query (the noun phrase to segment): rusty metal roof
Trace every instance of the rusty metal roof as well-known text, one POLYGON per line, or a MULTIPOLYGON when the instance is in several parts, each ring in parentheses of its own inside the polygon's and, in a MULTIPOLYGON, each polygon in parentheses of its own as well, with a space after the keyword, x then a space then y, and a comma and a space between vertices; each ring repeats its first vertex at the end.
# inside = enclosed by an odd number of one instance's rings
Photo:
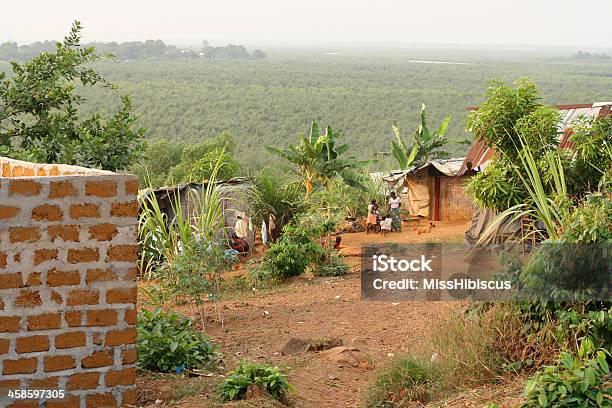
MULTIPOLYGON (((558 132, 560 147, 566 149, 572 149, 574 144, 570 139, 572 132, 572 126, 575 125, 580 118, 587 117, 593 118, 597 117, 612 116, 612 102, 601 102, 590 104, 556 105, 561 114, 561 118, 558 124, 558 132)), ((461 176, 471 170, 482 171, 496 154, 494 149, 490 147, 481 139, 473 140, 472 145, 465 158, 457 174, 461 176)), ((469 107, 470 110, 475 110, 479 107, 469 107)))

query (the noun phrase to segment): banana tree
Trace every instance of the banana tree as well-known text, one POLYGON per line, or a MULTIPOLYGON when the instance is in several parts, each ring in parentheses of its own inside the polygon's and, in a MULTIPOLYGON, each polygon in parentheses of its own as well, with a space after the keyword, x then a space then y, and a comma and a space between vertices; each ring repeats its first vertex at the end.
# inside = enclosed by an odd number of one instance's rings
POLYGON ((301 135, 298 146, 290 144, 284 149, 267 146, 268 151, 290 162, 298 167, 297 171, 303 179, 307 195, 311 193, 317 183, 327 187, 337 175, 347 184, 354 186, 359 186, 359 175, 354 171, 358 168, 367 165, 370 161, 357 161, 352 157, 340 158, 350 147, 346 144, 337 145, 336 141, 340 134, 337 130, 335 133, 329 125, 324 134, 320 134, 320 128, 317 122, 312 121, 309 136, 301 135))
POLYGON ((446 137, 446 133, 451 117, 446 116, 435 132, 431 133, 427 126, 426 117, 426 106, 422 104, 419 120, 419 124, 412 137, 412 144, 409 148, 402 138, 400 129, 397 125, 393 126, 393 131, 395 135, 396 139, 391 142, 391 153, 397 161, 401 169, 406 169, 413 165, 417 166, 426 163, 432 159, 448 157, 449 153, 440 149, 450 141, 446 137))

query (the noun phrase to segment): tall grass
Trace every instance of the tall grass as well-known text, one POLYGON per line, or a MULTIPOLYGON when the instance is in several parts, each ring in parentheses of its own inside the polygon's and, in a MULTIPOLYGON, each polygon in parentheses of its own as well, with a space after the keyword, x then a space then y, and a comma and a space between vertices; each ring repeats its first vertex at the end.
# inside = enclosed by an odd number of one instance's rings
POLYGON ((511 223, 524 217, 543 223, 547 238, 556 239, 562 232, 564 210, 570 200, 568 194, 561 154, 559 150, 550 151, 544 155, 546 167, 542 169, 523 135, 518 136, 521 146, 518 156, 522 165, 514 168, 528 194, 529 202, 521 203, 511 207, 500 213, 492 220, 479 239, 479 244, 490 240, 501 224, 509 220, 511 223))
POLYGON ((216 188, 217 175, 223 163, 220 159, 215 164, 210 179, 202 182, 207 186, 200 192, 192 190, 188 193, 194 208, 188 208, 183 205, 180 192, 172 193, 171 198, 171 207, 172 219, 162 210, 156 195, 151 191, 143 196, 141 200, 141 209, 139 218, 140 264, 141 270, 145 279, 157 279, 156 268, 163 262, 172 264, 179 255, 192 253, 196 241, 200 240, 213 241, 226 236, 219 237, 220 233, 225 235, 224 222, 221 198, 216 188))

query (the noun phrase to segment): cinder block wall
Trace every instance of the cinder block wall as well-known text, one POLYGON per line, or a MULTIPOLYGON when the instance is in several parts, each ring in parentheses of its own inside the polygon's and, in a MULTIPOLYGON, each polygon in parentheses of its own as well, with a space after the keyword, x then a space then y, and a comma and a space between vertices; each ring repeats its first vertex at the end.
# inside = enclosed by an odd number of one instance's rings
POLYGON ((137 239, 136 235, 138 182, 135 176, 70 166, 36 164, 0 158, 1 175, 0 180, 0 407, 112 407, 129 405, 135 403, 136 277, 137 239), (67 398, 44 401, 9 399, 8 390, 65 390, 67 398))

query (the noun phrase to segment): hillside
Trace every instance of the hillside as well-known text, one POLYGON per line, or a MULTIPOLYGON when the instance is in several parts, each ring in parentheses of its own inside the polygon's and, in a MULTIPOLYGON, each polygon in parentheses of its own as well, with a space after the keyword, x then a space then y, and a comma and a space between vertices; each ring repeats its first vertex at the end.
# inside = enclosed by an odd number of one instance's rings
MULTIPOLYGON (((239 159, 244 163, 265 164, 271 159, 264 149, 265 144, 283 145, 294 140, 297 133, 305 131, 310 118, 343 130, 344 136, 359 157, 368 158, 376 152, 386 150, 392 136, 391 127, 395 121, 408 135, 414 127, 421 103, 427 104, 430 123, 435 126, 447 113, 453 116, 448 134, 453 139, 465 139, 464 122, 468 106, 477 104, 482 100, 488 81, 495 79, 511 81, 526 75, 538 83, 547 103, 582 103, 612 99, 612 60, 585 61, 519 52, 505 54, 481 51, 384 51, 343 51, 339 53, 328 53, 324 50, 270 50, 267 60, 222 61, 179 59, 120 61, 100 63, 99 71, 120 88, 117 92, 101 88, 85 90, 91 108, 104 111, 118 101, 119 92, 133 94, 135 110, 150 139, 166 138, 193 141, 206 139, 228 129, 235 137, 239 159), (461 62, 461 64, 429 63, 433 61, 461 62)), ((463 154, 466 146, 454 145, 452 154, 463 154)))

